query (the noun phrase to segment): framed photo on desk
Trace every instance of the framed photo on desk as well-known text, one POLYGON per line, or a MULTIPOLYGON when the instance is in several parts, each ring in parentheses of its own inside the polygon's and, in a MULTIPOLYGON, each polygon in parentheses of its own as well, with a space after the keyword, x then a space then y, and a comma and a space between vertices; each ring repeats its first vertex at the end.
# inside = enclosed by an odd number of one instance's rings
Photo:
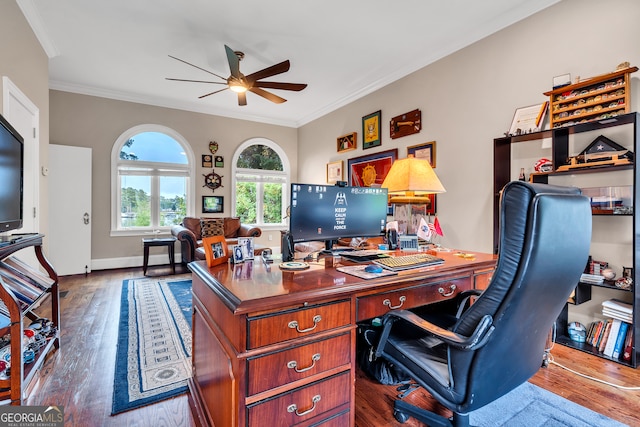
POLYGON ((228 261, 229 255, 228 247, 224 236, 213 236, 209 237, 205 237, 202 242, 208 267, 211 267, 222 264, 228 261))

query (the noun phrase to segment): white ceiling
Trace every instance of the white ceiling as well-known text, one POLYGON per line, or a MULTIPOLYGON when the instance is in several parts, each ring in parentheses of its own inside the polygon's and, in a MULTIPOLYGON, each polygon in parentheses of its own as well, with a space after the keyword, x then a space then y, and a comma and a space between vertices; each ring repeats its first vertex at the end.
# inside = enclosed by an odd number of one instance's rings
POLYGON ((50 88, 59 90, 294 127, 303 125, 559 1, 555 0, 265 0, 226 1, 213 0, 16 0, 49 57, 50 88), (170 58, 174 56, 226 77, 230 74, 223 44, 246 54, 239 68, 246 75, 288 59, 292 62, 290 71, 265 80, 309 84, 302 92, 269 90, 289 100, 282 104, 275 104, 252 93, 247 94, 247 106, 238 106, 236 95, 229 90, 201 99, 197 97, 223 86, 209 84, 168 81, 166 77, 202 80, 218 80, 214 76, 170 58))

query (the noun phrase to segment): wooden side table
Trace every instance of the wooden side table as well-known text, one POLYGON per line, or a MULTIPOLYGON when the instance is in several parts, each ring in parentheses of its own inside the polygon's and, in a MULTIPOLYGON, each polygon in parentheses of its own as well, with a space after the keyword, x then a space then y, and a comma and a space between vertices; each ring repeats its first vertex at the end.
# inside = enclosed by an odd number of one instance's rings
POLYGON ((166 246, 168 249, 169 261, 172 268, 173 274, 175 274, 175 267, 174 244, 177 239, 174 237, 168 237, 164 238, 142 238, 144 250, 143 263, 143 274, 146 275, 148 264, 149 252, 149 248, 153 246, 166 246))

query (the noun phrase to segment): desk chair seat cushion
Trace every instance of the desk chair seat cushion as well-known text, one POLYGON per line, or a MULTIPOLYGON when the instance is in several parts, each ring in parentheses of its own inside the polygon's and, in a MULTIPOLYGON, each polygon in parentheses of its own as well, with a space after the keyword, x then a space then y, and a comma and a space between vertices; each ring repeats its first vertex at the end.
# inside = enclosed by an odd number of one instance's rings
POLYGON ((458 312, 457 307, 445 304, 434 307, 429 306, 411 313, 401 310, 390 312, 383 320, 384 329, 377 353, 404 369, 442 404, 456 414, 466 414, 495 400, 529 379, 541 366, 548 332, 577 283, 587 261, 591 236, 591 210, 588 198, 581 196, 578 189, 514 182, 506 185, 501 198, 501 230, 498 260, 492 279, 485 291, 464 312, 458 312), (491 326, 469 346, 468 338, 474 338, 482 323, 488 317, 491 326), (425 339, 427 333, 436 339, 425 339))

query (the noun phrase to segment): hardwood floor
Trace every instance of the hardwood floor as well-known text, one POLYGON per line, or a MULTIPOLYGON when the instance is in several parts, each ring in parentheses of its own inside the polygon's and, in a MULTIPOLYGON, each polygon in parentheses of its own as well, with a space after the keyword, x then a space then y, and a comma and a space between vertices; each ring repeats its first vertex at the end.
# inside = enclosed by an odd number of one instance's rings
MULTIPOLYGON (((65 414, 65 426, 146 426, 161 427, 195 426, 186 395, 114 416, 110 416, 121 289, 123 279, 142 277, 142 268, 120 270, 96 271, 87 276, 65 276, 60 279, 61 305, 61 349, 52 354, 44 364, 27 403, 31 405, 63 405, 65 414)), ((552 364, 547 368, 543 368, 531 379, 532 383, 607 416, 629 425, 637 425, 640 411, 640 391, 626 391, 585 379, 552 364)), ((397 392, 393 386, 384 386, 371 381, 359 372, 356 381, 356 424, 360 427, 383 426, 401 426, 392 417, 392 402, 397 392)), ((556 361, 573 369, 604 380, 627 386, 640 386, 640 371, 558 345, 550 352, 556 361)), ((439 406, 422 389, 407 396, 407 401, 431 408, 439 406)), ((169 273, 169 268, 151 267, 149 273, 156 276, 169 273)), ((178 277, 189 277, 188 269, 177 265, 178 277)), ((402 426, 417 426, 421 424, 412 419, 402 426)), ((440 409, 441 413, 446 414, 446 410, 440 409)))

